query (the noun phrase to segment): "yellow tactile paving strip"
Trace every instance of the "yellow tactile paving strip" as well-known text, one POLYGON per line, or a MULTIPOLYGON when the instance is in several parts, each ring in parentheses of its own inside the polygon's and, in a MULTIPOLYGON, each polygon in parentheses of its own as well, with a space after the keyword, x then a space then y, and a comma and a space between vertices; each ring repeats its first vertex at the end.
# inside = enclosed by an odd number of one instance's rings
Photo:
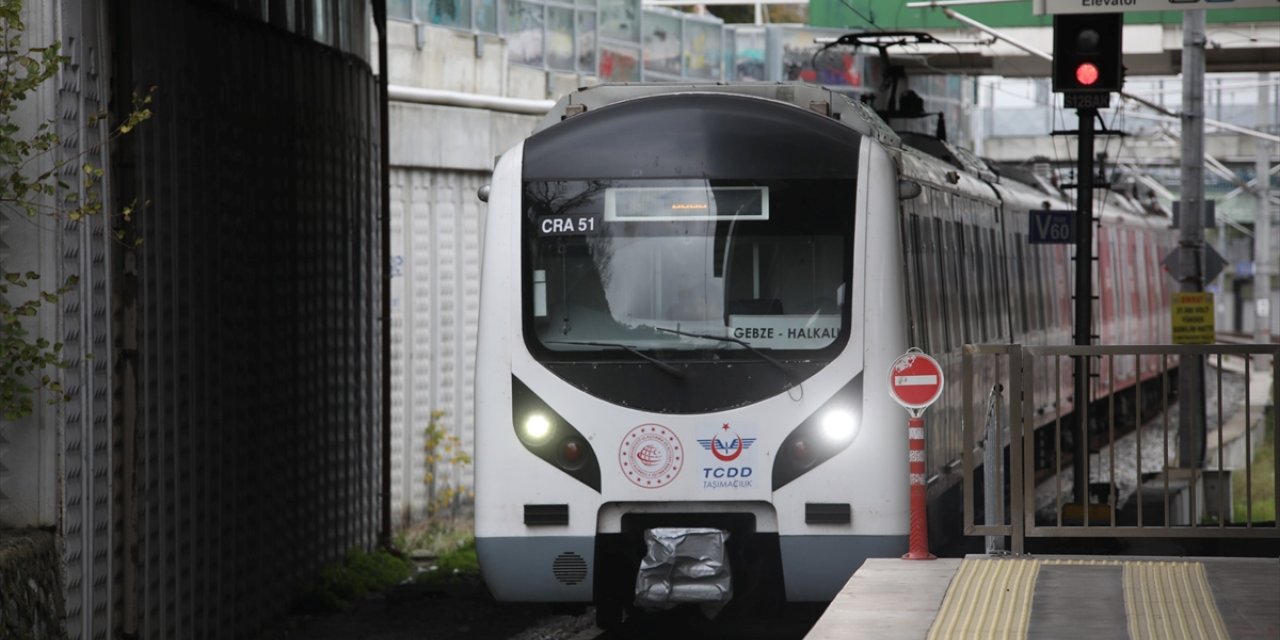
POLYGON ((963 638, 1022 639, 1027 638, 1036 581, 1042 565, 1122 566, 1128 634, 1132 640, 1228 640, 1229 636, 1213 598, 1203 564, 1196 562, 1167 562, 1010 558, 988 559, 966 558, 948 588, 942 605, 928 634, 928 640, 944 640, 963 638))
POLYGON ((1126 562, 1123 569, 1126 610, 1129 622, 1129 635, 1132 640, 1198 639, 1228 640, 1229 636, 1220 613, 1215 604, 1203 564, 1196 562, 1126 562))
POLYGON ((950 584, 941 608, 929 632, 928 640, 947 640, 955 638, 972 638, 1013 639, 1026 637, 1027 628, 1036 578, 1041 561, 1028 559, 965 559, 950 584))

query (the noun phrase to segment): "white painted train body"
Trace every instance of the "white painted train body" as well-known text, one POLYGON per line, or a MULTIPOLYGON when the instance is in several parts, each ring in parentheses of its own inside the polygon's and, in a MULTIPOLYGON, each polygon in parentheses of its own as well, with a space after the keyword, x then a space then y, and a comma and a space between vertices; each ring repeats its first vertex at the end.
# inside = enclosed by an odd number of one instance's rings
MULTIPOLYGON (((727 557, 735 600, 825 601, 831 598, 866 557, 902 555, 907 548, 908 509, 906 413, 888 397, 890 363, 910 346, 920 346, 950 367, 963 342, 1068 341, 1069 312, 1057 310, 1070 266, 1059 254, 1011 244, 1026 233, 1026 210, 1053 198, 1022 185, 993 185, 993 177, 912 149, 868 108, 822 88, 793 84, 605 86, 581 90, 559 102, 533 136, 501 157, 493 175, 484 248, 476 388, 476 539, 482 573, 498 600, 596 603, 606 618, 633 600, 646 529, 703 527, 728 532, 727 557)), ((930 468, 941 468, 958 454, 958 398, 949 392, 930 417, 930 468)))

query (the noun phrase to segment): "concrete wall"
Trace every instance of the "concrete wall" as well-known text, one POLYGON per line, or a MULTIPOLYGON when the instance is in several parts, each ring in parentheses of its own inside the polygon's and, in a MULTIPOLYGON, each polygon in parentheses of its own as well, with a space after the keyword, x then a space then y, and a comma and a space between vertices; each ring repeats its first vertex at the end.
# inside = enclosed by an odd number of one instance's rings
MULTIPOLYGON (((475 194, 489 181, 495 158, 530 134, 539 117, 481 109, 393 101, 389 107, 391 179, 392 307, 392 512, 397 529, 426 520, 433 502, 439 507, 451 488, 464 512, 473 480, 472 465, 457 461, 456 451, 428 450, 425 430, 436 412, 443 412, 437 420, 461 451, 471 455, 474 429, 474 372, 481 253, 486 207, 475 194)), ((572 74, 551 73, 508 64, 504 43, 499 38, 392 21, 388 28, 388 79, 394 85, 538 100, 555 98, 593 79, 572 74)))
POLYGON ((580 86, 596 83, 592 76, 573 73, 550 72, 507 63, 507 43, 499 36, 473 33, 391 20, 388 24, 388 80, 391 85, 447 90, 496 96, 532 99, 556 98, 580 86))

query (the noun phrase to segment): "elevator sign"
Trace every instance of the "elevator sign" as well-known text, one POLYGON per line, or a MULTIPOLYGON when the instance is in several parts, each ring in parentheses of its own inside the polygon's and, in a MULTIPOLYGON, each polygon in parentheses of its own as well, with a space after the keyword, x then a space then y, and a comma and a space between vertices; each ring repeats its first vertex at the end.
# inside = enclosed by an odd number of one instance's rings
POLYGON ((1148 11, 1175 11, 1256 8, 1276 8, 1279 3, 1275 0, 1033 0, 1033 15, 1051 14, 1114 13, 1148 11))
POLYGON ((936 401, 942 392, 944 381, 941 367, 937 361, 914 347, 894 362, 889 373, 890 392, 893 399, 905 408, 912 410, 923 410, 936 401))

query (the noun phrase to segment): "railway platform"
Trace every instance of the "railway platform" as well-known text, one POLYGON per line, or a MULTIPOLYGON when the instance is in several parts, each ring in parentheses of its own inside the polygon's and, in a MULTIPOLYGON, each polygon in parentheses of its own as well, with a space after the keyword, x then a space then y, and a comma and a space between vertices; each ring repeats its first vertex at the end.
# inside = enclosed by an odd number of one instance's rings
POLYGON ((890 640, 1025 638, 1033 639, 1126 638, 1137 640, 1280 638, 1280 558, 1137 557, 1133 556, 1000 556, 970 555, 963 559, 930 560, 870 559, 854 574, 809 633, 805 640, 849 640, 859 638, 890 640))

